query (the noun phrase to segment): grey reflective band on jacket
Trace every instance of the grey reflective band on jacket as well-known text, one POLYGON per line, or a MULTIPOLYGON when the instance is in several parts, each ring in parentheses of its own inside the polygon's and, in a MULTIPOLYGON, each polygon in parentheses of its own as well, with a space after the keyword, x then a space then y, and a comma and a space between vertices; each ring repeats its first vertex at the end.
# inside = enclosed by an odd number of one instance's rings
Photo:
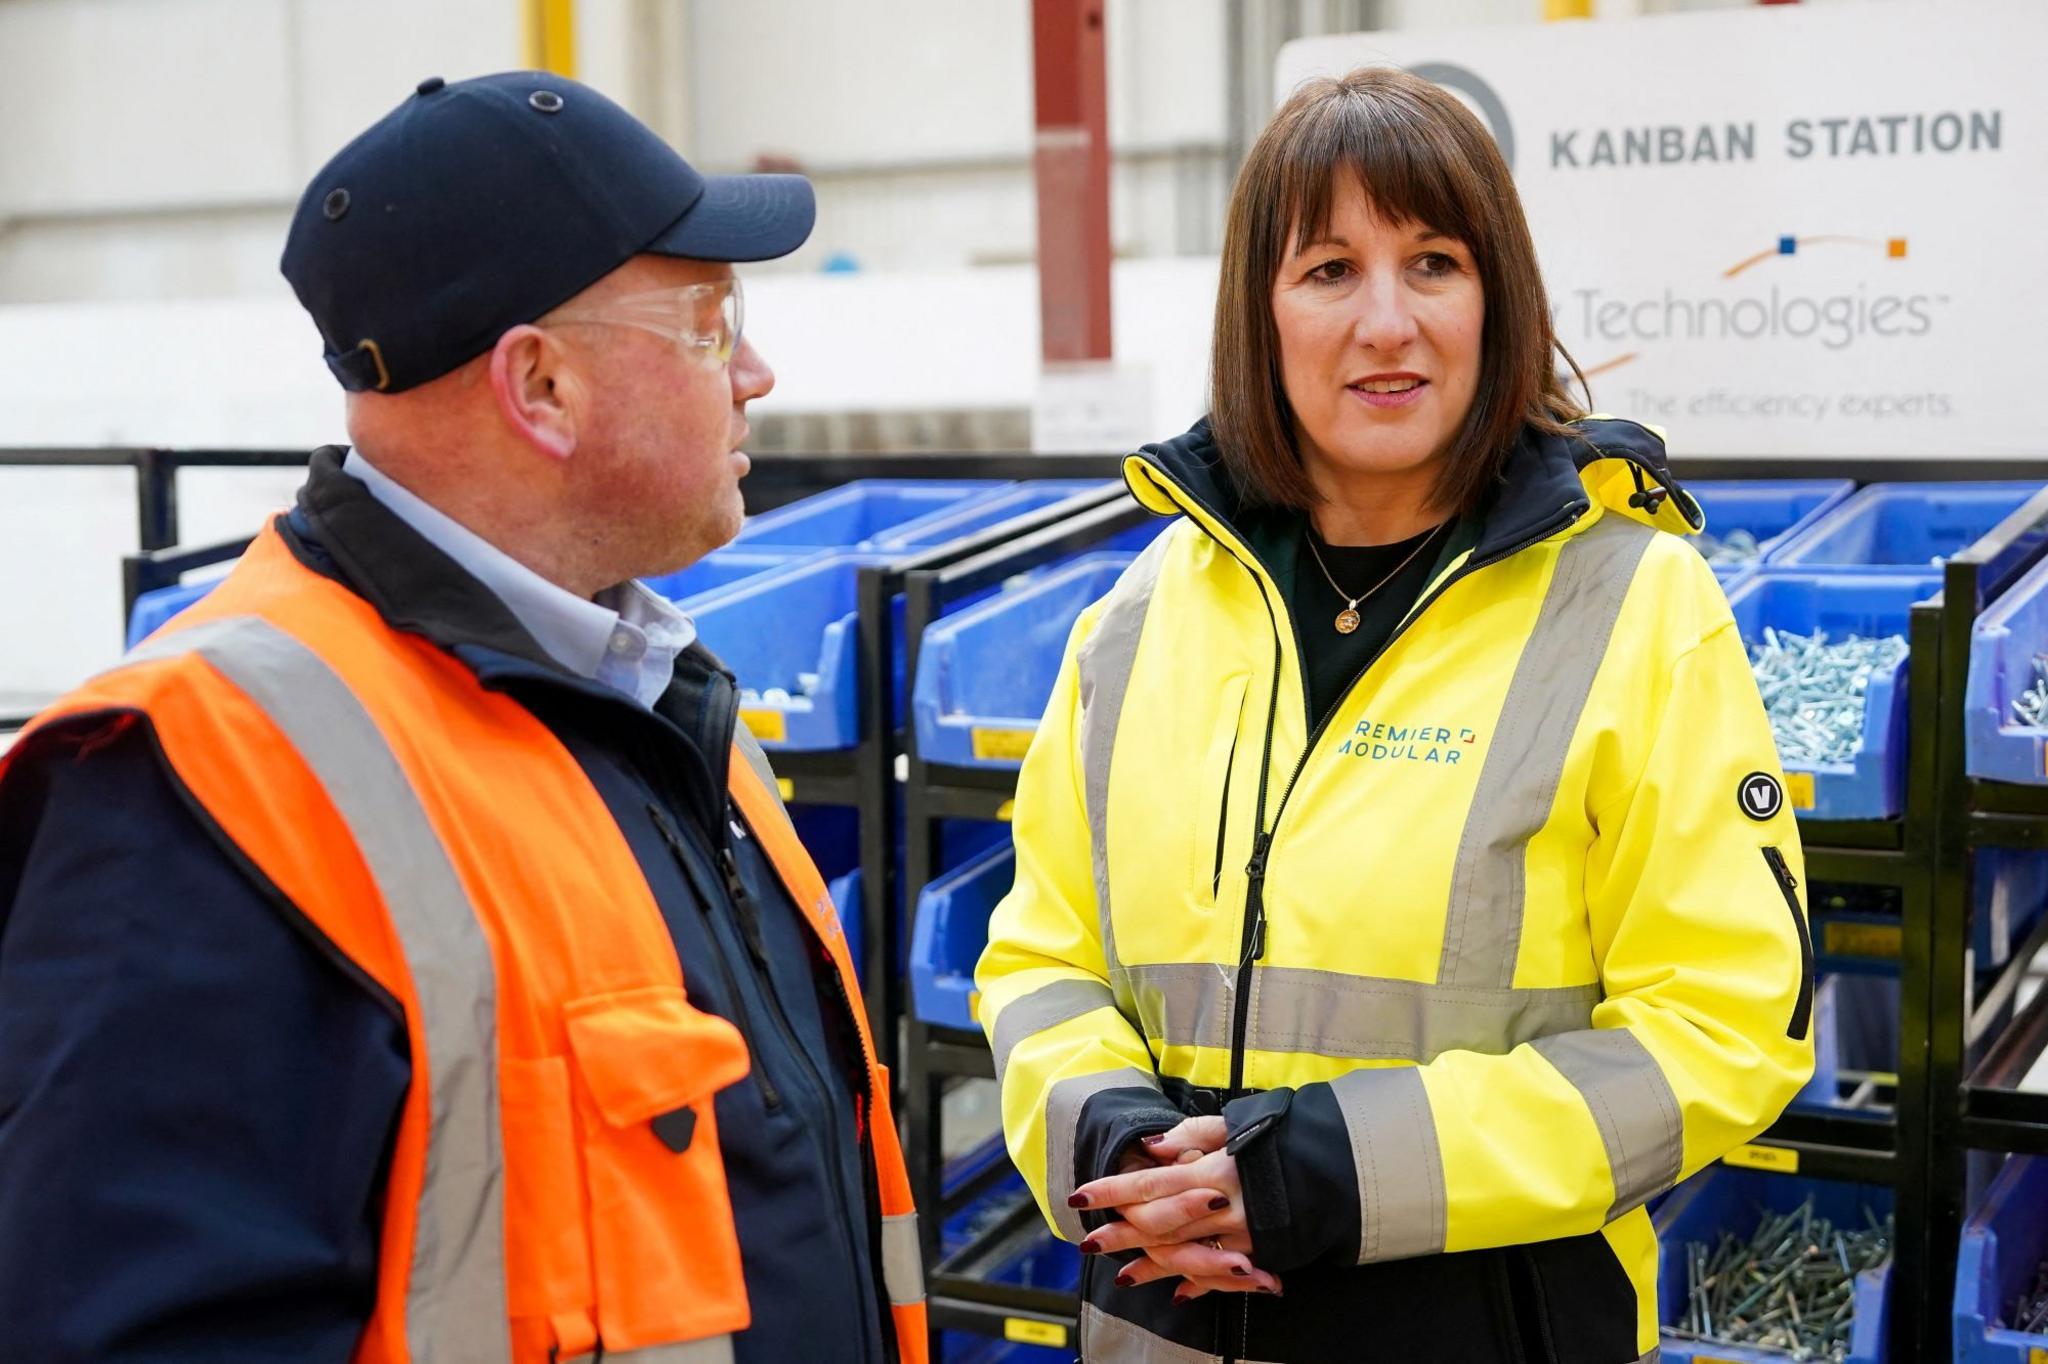
POLYGON ((1356 1176, 1361 1237, 1358 1260, 1365 1263, 1441 1253, 1448 1233, 1445 1179, 1434 1119, 1421 1075, 1415 1067, 1352 1070, 1330 1082, 1349 1136, 1356 1176))
MULTIPOLYGON (((1465 988, 1304 968, 1257 965, 1251 968, 1252 1003, 1245 1033, 1247 1049, 1363 1060, 1405 1060, 1424 1064, 1448 1050, 1500 1054, 1537 1037, 1587 1028, 1603 993, 1597 985, 1522 989, 1465 988)), ((1230 1047, 1235 981, 1214 963, 1160 963, 1125 968, 1145 1036, 1159 1046, 1230 1047)))
POLYGON ((997 1082, 1000 1087, 1012 1051, 1023 1040, 1100 1009, 1117 1007, 1111 990, 1094 979, 1060 978, 1014 1000, 1000 1011, 993 1030, 992 1045, 997 1082))
POLYGON ((918 1213, 883 1215, 881 1222, 880 1245, 884 1284, 892 1306, 912 1306, 924 1301, 922 1250, 918 1229, 918 1213))
POLYGON ((1115 737, 1153 593, 1175 531, 1171 528, 1158 535, 1125 571, 1104 600, 1095 628, 1076 652, 1080 715, 1078 731, 1102 947, 1112 988, 1128 1008, 1114 944, 1108 860, 1108 804, 1115 737))
MULTIPOLYGON (((338 674, 295 637, 257 617, 232 617, 158 636, 124 658, 122 667, 195 652, 264 711, 303 758, 348 828, 387 909, 413 982, 427 1054, 414 1060, 429 1082, 427 1147, 406 1293, 405 1330, 410 1356, 423 1364, 505 1364, 511 1359, 497 1069, 495 969, 487 941, 445 850, 403 769, 372 717, 338 674)), ((731 1358, 728 1340, 725 1355, 677 1355, 675 1364, 731 1358)), ((669 1364, 669 1358, 645 1352, 633 1357, 669 1364)))
POLYGON ((1623 1028, 1561 1034, 1536 1041, 1533 1046, 1584 1097, 1602 1136, 1615 1188, 1615 1200, 1605 1218, 1609 1223, 1677 1183, 1683 1161, 1683 1130, 1680 1110, 1666 1075, 1638 1037, 1623 1028))
POLYGON ((1637 566, 1657 531, 1614 513, 1561 545, 1549 589, 1511 680, 1468 812, 1453 874, 1438 979, 1444 985, 1508 988, 1512 985, 1524 918, 1526 856, 1529 843, 1547 823, 1569 749, 1637 566))
POLYGON ((1080 1345, 1087 1364, 1221 1364, 1222 1356, 1172 1342, 1142 1327, 1107 1312, 1091 1303, 1083 1302, 1080 1320, 1080 1345))
POLYGON ((1096 1094, 1111 1089, 1134 1087, 1158 1088, 1158 1079, 1152 1072, 1129 1068, 1069 1077, 1053 1084, 1047 1098, 1046 1173, 1047 1200, 1057 1229, 1067 1241, 1079 1243, 1087 1234, 1077 1211, 1067 1207, 1067 1201, 1078 1186, 1075 1167, 1079 1121, 1087 1101, 1096 1094))

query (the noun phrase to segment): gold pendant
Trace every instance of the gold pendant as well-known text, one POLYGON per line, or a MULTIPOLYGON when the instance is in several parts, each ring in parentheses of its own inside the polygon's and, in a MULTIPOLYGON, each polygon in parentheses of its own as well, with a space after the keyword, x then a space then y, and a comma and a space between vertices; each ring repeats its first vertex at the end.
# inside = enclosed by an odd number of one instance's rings
POLYGON ((1360 623, 1360 615, 1355 609, 1347 608, 1337 615, 1334 622, 1335 628, 1339 633, 1348 635, 1356 630, 1360 623))

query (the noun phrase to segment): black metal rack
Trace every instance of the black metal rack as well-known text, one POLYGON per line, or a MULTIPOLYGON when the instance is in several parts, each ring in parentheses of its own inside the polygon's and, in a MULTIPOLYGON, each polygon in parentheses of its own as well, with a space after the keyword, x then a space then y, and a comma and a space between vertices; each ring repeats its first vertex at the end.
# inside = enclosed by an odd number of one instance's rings
POLYGON ((1986 849, 2048 850, 2048 787, 1992 781, 1969 776, 1965 728, 1966 693, 1973 628, 1985 604, 2048 553, 2048 490, 2043 490, 1972 547, 1947 561, 1938 613, 1941 684, 1936 780, 1940 821, 1930 951, 1929 1252, 1932 1265, 1953 1266, 1985 1152, 2048 1155, 2048 1095, 2018 1091, 2016 1085, 2048 1047, 2048 990, 2039 991, 2026 1008, 2015 1008, 2021 979, 2048 938, 2048 913, 1997 969, 1979 970, 1972 955, 1976 854, 1986 849))
MULTIPOLYGON (((925 1237, 931 1322, 934 1332, 955 1328, 1042 1344, 1067 1345, 1074 1337, 1079 1307, 1071 1293, 994 1283, 988 1276, 1029 1246, 1044 1230, 1037 1206, 1027 1200, 985 1234, 954 1254, 940 1257, 940 1231, 951 1211, 975 1199, 1009 1169, 1006 1160, 946 1196, 941 1117, 944 1090, 957 1078, 994 1078, 993 1059, 982 1034, 932 1026, 919 1019, 906 1000, 903 1079, 909 1174, 918 1206, 931 1211, 919 1222, 925 1237)), ((958 600, 1021 573, 1092 546, 1151 517, 1121 491, 1091 509, 978 553, 959 556, 946 565, 921 566, 906 575, 905 629, 910 645, 910 675, 915 676, 917 648, 926 628, 958 600)), ((1012 771, 929 763, 918 753, 913 725, 906 733, 904 904, 911 906, 938 870, 937 824, 942 819, 1007 820, 1016 778, 1012 771)))

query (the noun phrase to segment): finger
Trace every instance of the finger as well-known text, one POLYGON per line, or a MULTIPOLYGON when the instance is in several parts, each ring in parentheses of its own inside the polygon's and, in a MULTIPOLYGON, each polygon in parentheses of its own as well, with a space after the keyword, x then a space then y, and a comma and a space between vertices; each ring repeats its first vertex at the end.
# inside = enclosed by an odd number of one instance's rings
POLYGON ((1190 1117, 1168 1132, 1142 1138, 1144 1147, 1158 1161, 1169 1164, 1178 1161, 1187 1150, 1195 1150, 1205 1153, 1221 1149, 1227 1140, 1227 1125, 1221 1116, 1190 1117))
POLYGON ((1213 1208, 1213 1199, 1199 1219, 1188 1223, 1175 1230, 1171 1239, 1183 1241, 1198 1241, 1220 1236, 1228 1244, 1234 1240, 1242 1240, 1246 1249, 1250 1247, 1250 1234, 1242 1205, 1226 1201, 1222 1209, 1213 1208))
POLYGON ((1231 1207, 1230 1199, 1221 1191, 1213 1188, 1201 1187, 1165 1198, 1122 1207, 1120 1212, 1124 1221, 1136 1227, 1154 1241, 1175 1241, 1192 1239, 1181 1230, 1195 1222, 1222 1215, 1231 1207))
POLYGON ((1276 1276, 1256 1268, 1242 1252, 1220 1249, 1199 1243, 1181 1243, 1173 1245, 1147 1248, 1144 1258, 1167 1272, 1186 1278, 1207 1278, 1237 1281, 1255 1289, 1279 1290, 1280 1282, 1276 1276))
POLYGON ((1142 1256, 1121 1267, 1114 1280, 1118 1287, 1127 1288, 1163 1279, 1174 1277, 1173 1273, 1146 1256, 1142 1256))
POLYGON ((1213 1292, 1256 1293, 1265 1291, 1253 1286, 1250 1280, 1238 1278, 1223 1279, 1200 1278, 1196 1279, 1184 1279, 1174 1293, 1176 1303, 1183 1303, 1213 1292))
POLYGON ((1195 1188, 1206 1187, 1197 1161, 1185 1165, 1163 1166, 1110 1176, 1080 1186, 1068 1199, 1071 1208, 1119 1208, 1173 1196, 1195 1188))
POLYGON ((1119 1210, 1121 1220, 1109 1223, 1093 1232, 1081 1243, 1082 1253, 1088 1254, 1136 1249, 1188 1239, 1179 1229, 1197 1220, 1216 1216, 1218 1207, 1228 1208, 1228 1200, 1216 1189, 1196 1189, 1170 1199, 1128 1206, 1119 1210))

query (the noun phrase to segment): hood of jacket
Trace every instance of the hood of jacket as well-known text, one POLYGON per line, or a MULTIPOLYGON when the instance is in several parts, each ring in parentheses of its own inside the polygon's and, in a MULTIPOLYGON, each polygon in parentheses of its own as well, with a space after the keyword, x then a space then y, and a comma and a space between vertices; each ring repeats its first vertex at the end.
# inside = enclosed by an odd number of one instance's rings
MULTIPOLYGON (((1672 533, 1693 534, 1704 528, 1703 513, 1670 471, 1662 436, 1640 423, 1594 415, 1572 423, 1569 435, 1554 435, 1526 427, 1506 461, 1500 478, 1474 511, 1474 560, 1482 563, 1573 525, 1595 505, 1672 533)), ((1145 446, 1125 459, 1122 472, 1136 500, 1161 516, 1188 514, 1204 522, 1212 533, 1226 533, 1242 544, 1253 545, 1270 510, 1248 502, 1222 460, 1207 416, 1178 438, 1145 446)))

